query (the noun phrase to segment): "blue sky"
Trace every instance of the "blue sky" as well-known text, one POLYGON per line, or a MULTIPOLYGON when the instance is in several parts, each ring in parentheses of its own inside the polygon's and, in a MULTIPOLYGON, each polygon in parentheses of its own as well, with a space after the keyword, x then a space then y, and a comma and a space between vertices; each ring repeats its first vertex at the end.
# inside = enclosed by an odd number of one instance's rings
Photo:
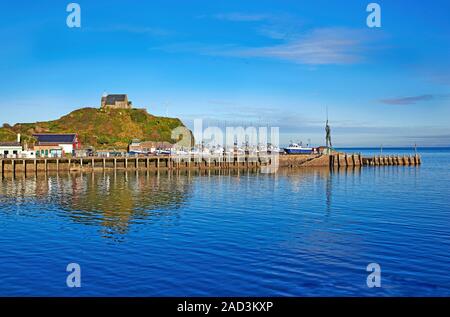
POLYGON ((194 118, 202 118, 210 124, 280 126, 281 143, 311 139, 313 144, 324 144, 324 122, 328 106, 334 144, 340 146, 410 146, 416 143, 423 146, 450 146, 450 18, 450 4, 447 0, 419 1, 378 1, 382 10, 382 28, 368 28, 366 24, 368 1, 357 0, 275 1, 123 1, 78 1, 81 7, 81 28, 68 28, 66 22, 68 1, 18 1, 2 2, 0 12, 0 38, 2 45, 0 52, 0 122, 15 123, 54 119, 80 107, 98 107, 102 93, 127 93, 136 107, 145 108, 152 114, 179 117, 190 126, 194 118))

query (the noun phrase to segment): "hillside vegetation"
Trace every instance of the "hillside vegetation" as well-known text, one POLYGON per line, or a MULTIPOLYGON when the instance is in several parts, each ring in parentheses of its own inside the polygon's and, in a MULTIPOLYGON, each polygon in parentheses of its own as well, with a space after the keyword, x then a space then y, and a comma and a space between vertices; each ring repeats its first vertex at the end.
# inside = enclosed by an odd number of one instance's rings
POLYGON ((84 108, 76 110, 65 116, 57 120, 44 122, 30 123, 19 123, 12 126, 5 124, 0 130, 0 141, 15 141, 18 133, 22 134, 22 140, 31 144, 35 141, 32 137, 32 133, 77 133, 83 146, 92 146, 98 149, 126 149, 132 139, 139 139, 143 141, 164 141, 172 143, 176 141, 171 139, 171 131, 180 126, 184 126, 180 119, 153 116, 143 109, 106 109, 84 108))

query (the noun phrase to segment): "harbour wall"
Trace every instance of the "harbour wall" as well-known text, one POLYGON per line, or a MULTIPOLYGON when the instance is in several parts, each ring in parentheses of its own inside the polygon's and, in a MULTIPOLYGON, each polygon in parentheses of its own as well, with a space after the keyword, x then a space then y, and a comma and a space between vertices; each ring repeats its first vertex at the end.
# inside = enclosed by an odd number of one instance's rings
POLYGON ((191 168, 202 169, 218 169, 276 167, 337 167, 403 165, 403 166, 418 165, 422 164, 420 155, 408 156, 400 156, 396 155, 364 157, 360 154, 334 153, 329 155, 325 154, 264 156, 213 156, 206 158, 158 156, 127 158, 102 158, 98 157, 80 158, 49 158, 27 159, 0 159, 0 173, 33 173, 51 171, 108 170, 159 169, 187 169, 191 168))

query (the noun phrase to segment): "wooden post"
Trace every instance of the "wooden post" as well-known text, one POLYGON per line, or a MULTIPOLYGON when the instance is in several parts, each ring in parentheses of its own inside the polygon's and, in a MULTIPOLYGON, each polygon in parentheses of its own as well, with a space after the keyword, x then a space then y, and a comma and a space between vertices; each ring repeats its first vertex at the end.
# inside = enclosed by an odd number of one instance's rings
POLYGON ((71 166, 71 160, 69 157, 68 164, 68 169, 70 172, 71 166))
POLYGON ((135 168, 138 169, 139 165, 139 158, 136 158, 135 164, 135 168))
POLYGON ((150 164, 149 166, 149 164, 150 160, 147 156, 146 161, 146 169, 149 169, 150 164))
POLYGON ((114 164, 114 170, 118 169, 117 168, 117 158, 114 158, 113 163, 114 161, 113 166, 114 164))
POLYGON ((103 170, 107 169, 106 168, 106 160, 107 159, 103 158, 103 170))
POLYGON ((2 175, 3 177, 3 173, 5 172, 3 172, 4 168, 3 169, 4 164, 3 163, 3 159, 0 159, 0 172, 2 175))
POLYGON ((56 162, 56 170, 59 171, 59 160, 57 157, 56 162))
POLYGON ((125 158, 125 169, 129 168, 128 167, 128 158, 125 158))
POLYGON ((83 158, 80 158, 80 169, 84 168, 83 167, 83 158))
POLYGON ((47 159, 44 159, 44 164, 45 166, 44 169, 46 173, 48 169, 47 163, 47 159))
POLYGON ((362 164, 360 160, 358 159, 360 159, 358 155, 356 154, 354 154, 353 157, 353 161, 355 166, 361 166, 362 164))
POLYGON ((92 169, 94 169, 95 165, 95 161, 93 157, 91 160, 92 169))

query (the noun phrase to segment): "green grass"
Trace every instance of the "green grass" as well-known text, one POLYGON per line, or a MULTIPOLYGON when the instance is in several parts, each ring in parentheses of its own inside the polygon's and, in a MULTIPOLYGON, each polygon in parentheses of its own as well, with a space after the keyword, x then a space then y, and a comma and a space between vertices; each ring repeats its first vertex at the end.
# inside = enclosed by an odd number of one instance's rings
POLYGON ((177 127, 184 126, 180 119, 174 118, 157 117, 150 114, 145 110, 141 109, 111 109, 107 110, 92 108, 84 108, 73 111, 57 120, 42 122, 17 124, 13 126, 4 125, 0 130, 0 141, 15 141, 17 133, 21 134, 24 141, 33 143, 32 133, 78 133, 81 142, 83 146, 92 146, 98 149, 126 149, 132 139, 139 139, 143 141, 164 141, 173 143, 176 141, 171 139, 171 131, 177 127))

